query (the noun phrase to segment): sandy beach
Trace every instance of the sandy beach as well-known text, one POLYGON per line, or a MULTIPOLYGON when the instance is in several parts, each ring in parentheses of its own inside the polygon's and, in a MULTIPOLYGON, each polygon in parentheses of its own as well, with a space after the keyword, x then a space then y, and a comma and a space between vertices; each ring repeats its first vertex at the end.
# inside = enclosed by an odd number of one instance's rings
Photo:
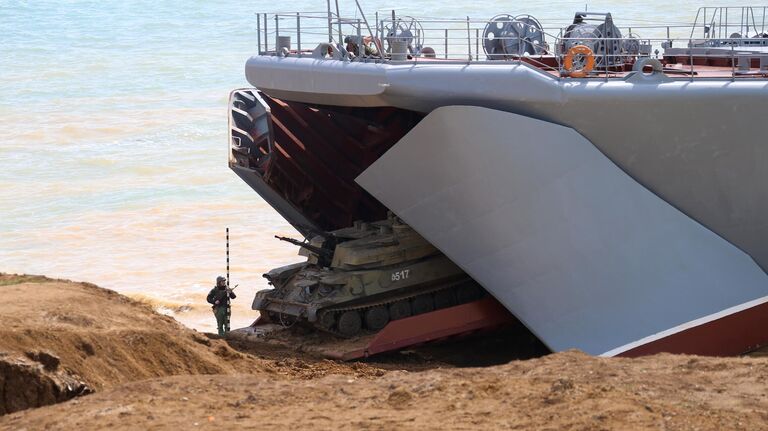
POLYGON ((636 359, 596 358, 574 351, 486 366, 467 366, 482 363, 488 353, 465 345, 429 347, 357 362, 334 362, 294 350, 264 344, 222 340, 187 328, 167 316, 160 315, 144 304, 95 285, 33 276, 1 275, 0 290, 5 298, 33 294, 36 302, 10 300, 0 311, 0 400, 0 429, 212 429, 224 426, 245 429, 298 426, 320 429, 668 429, 672 430, 765 429, 768 422, 768 356, 718 358, 663 354, 636 359))

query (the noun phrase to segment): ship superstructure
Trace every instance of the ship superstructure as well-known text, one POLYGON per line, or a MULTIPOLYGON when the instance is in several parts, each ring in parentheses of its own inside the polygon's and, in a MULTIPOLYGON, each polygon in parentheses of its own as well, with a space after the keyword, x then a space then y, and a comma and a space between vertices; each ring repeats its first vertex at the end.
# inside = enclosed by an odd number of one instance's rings
POLYGON ((347 19, 331 9, 319 14, 258 14, 258 54, 247 61, 245 73, 254 89, 235 90, 231 98, 229 165, 308 240, 357 223, 375 223, 393 213, 487 291, 552 350, 578 348, 592 354, 633 355, 660 351, 714 354, 739 354, 768 341, 768 188, 768 149, 764 120, 768 111, 768 40, 766 7, 700 8, 691 26, 627 28, 611 13, 576 12, 568 25, 547 29, 532 15, 503 14, 484 20, 423 20, 395 14, 347 19))

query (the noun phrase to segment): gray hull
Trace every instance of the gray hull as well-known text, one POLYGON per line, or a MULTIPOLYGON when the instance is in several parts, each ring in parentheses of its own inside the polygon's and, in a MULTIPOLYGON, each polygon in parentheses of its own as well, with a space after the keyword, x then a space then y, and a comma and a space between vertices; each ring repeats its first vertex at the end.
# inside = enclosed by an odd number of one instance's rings
POLYGON ((690 322, 720 318, 724 309, 739 311, 768 301, 768 276, 745 253, 697 223, 628 177, 575 130, 514 114, 474 107, 448 107, 435 110, 358 178, 358 182, 447 255, 487 289, 554 351, 578 348, 592 354, 615 355, 687 328, 690 322), (517 132, 514 136, 507 136, 496 124, 504 124, 517 132))
MULTIPOLYGON (((480 64, 412 65, 353 63, 305 58, 284 58, 259 56, 250 58, 246 66, 246 75, 250 83, 272 96, 310 103, 345 106, 393 106, 427 113, 441 106, 466 105, 485 107, 519 114, 572 128, 585 137, 630 176, 669 203, 749 254, 764 270, 768 267, 768 128, 764 123, 768 115, 768 80, 674 79, 658 74, 605 81, 560 79, 524 64, 480 64)), ((512 138, 517 132, 504 123, 493 126, 504 131, 503 135, 512 138)), ((478 141, 492 138, 480 135, 478 141)))
POLYGON ((245 68, 249 82, 271 96, 306 103, 360 107, 391 106, 429 114, 423 121, 358 177, 358 183, 417 230, 494 295, 553 350, 579 348, 593 354, 613 355, 644 351, 643 346, 655 345, 656 351, 739 353, 768 340, 760 331, 745 332, 768 321, 768 254, 768 144, 762 122, 768 112, 768 80, 673 79, 658 73, 605 80, 560 79, 524 64, 395 64, 353 63, 302 58, 252 57, 245 68), (713 349, 700 348, 708 340, 716 345, 713 349))

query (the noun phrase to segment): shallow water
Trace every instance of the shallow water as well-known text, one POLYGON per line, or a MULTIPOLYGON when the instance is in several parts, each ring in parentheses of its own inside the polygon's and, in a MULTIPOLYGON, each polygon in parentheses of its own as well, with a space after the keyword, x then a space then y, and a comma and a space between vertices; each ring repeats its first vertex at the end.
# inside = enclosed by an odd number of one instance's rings
MULTIPOLYGON (((291 227, 226 167, 226 102, 230 89, 247 86, 243 76, 243 63, 255 50, 255 12, 281 10, 324 10, 325 2, 303 0, 284 5, 264 2, 101 1, 4 1, 0 6, 0 271, 32 273, 89 281, 143 299, 194 328, 211 330, 213 320, 204 298, 215 277, 225 271, 224 229, 230 226, 232 245, 232 283, 240 285, 234 307, 233 326, 244 326, 256 317, 249 307, 255 291, 267 287, 262 272, 298 260, 295 247, 273 239, 274 234, 298 237, 291 227)), ((522 6, 499 2, 446 2, 431 0, 418 2, 363 1, 366 11, 397 9, 418 16, 488 18, 498 13, 530 13, 546 23, 565 23, 586 6, 582 1, 543 2, 522 6)), ((691 23, 699 3, 688 0, 673 2, 655 0, 644 2, 589 2, 589 10, 611 11, 618 26, 640 26, 649 22, 691 23)), ((355 15, 354 3, 341 1, 342 15, 355 15)))

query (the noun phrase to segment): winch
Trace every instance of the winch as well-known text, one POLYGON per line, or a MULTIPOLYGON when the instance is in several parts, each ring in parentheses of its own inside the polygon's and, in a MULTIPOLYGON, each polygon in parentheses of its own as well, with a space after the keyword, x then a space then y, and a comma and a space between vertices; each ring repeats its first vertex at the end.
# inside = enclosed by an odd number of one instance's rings
POLYGON ((623 64, 622 51, 621 31, 614 25, 611 13, 583 12, 577 12, 574 17, 573 23, 566 28, 562 39, 558 46, 558 53, 565 56, 573 47, 578 45, 585 46, 591 50, 594 55, 596 67, 601 68, 616 66, 623 64))

